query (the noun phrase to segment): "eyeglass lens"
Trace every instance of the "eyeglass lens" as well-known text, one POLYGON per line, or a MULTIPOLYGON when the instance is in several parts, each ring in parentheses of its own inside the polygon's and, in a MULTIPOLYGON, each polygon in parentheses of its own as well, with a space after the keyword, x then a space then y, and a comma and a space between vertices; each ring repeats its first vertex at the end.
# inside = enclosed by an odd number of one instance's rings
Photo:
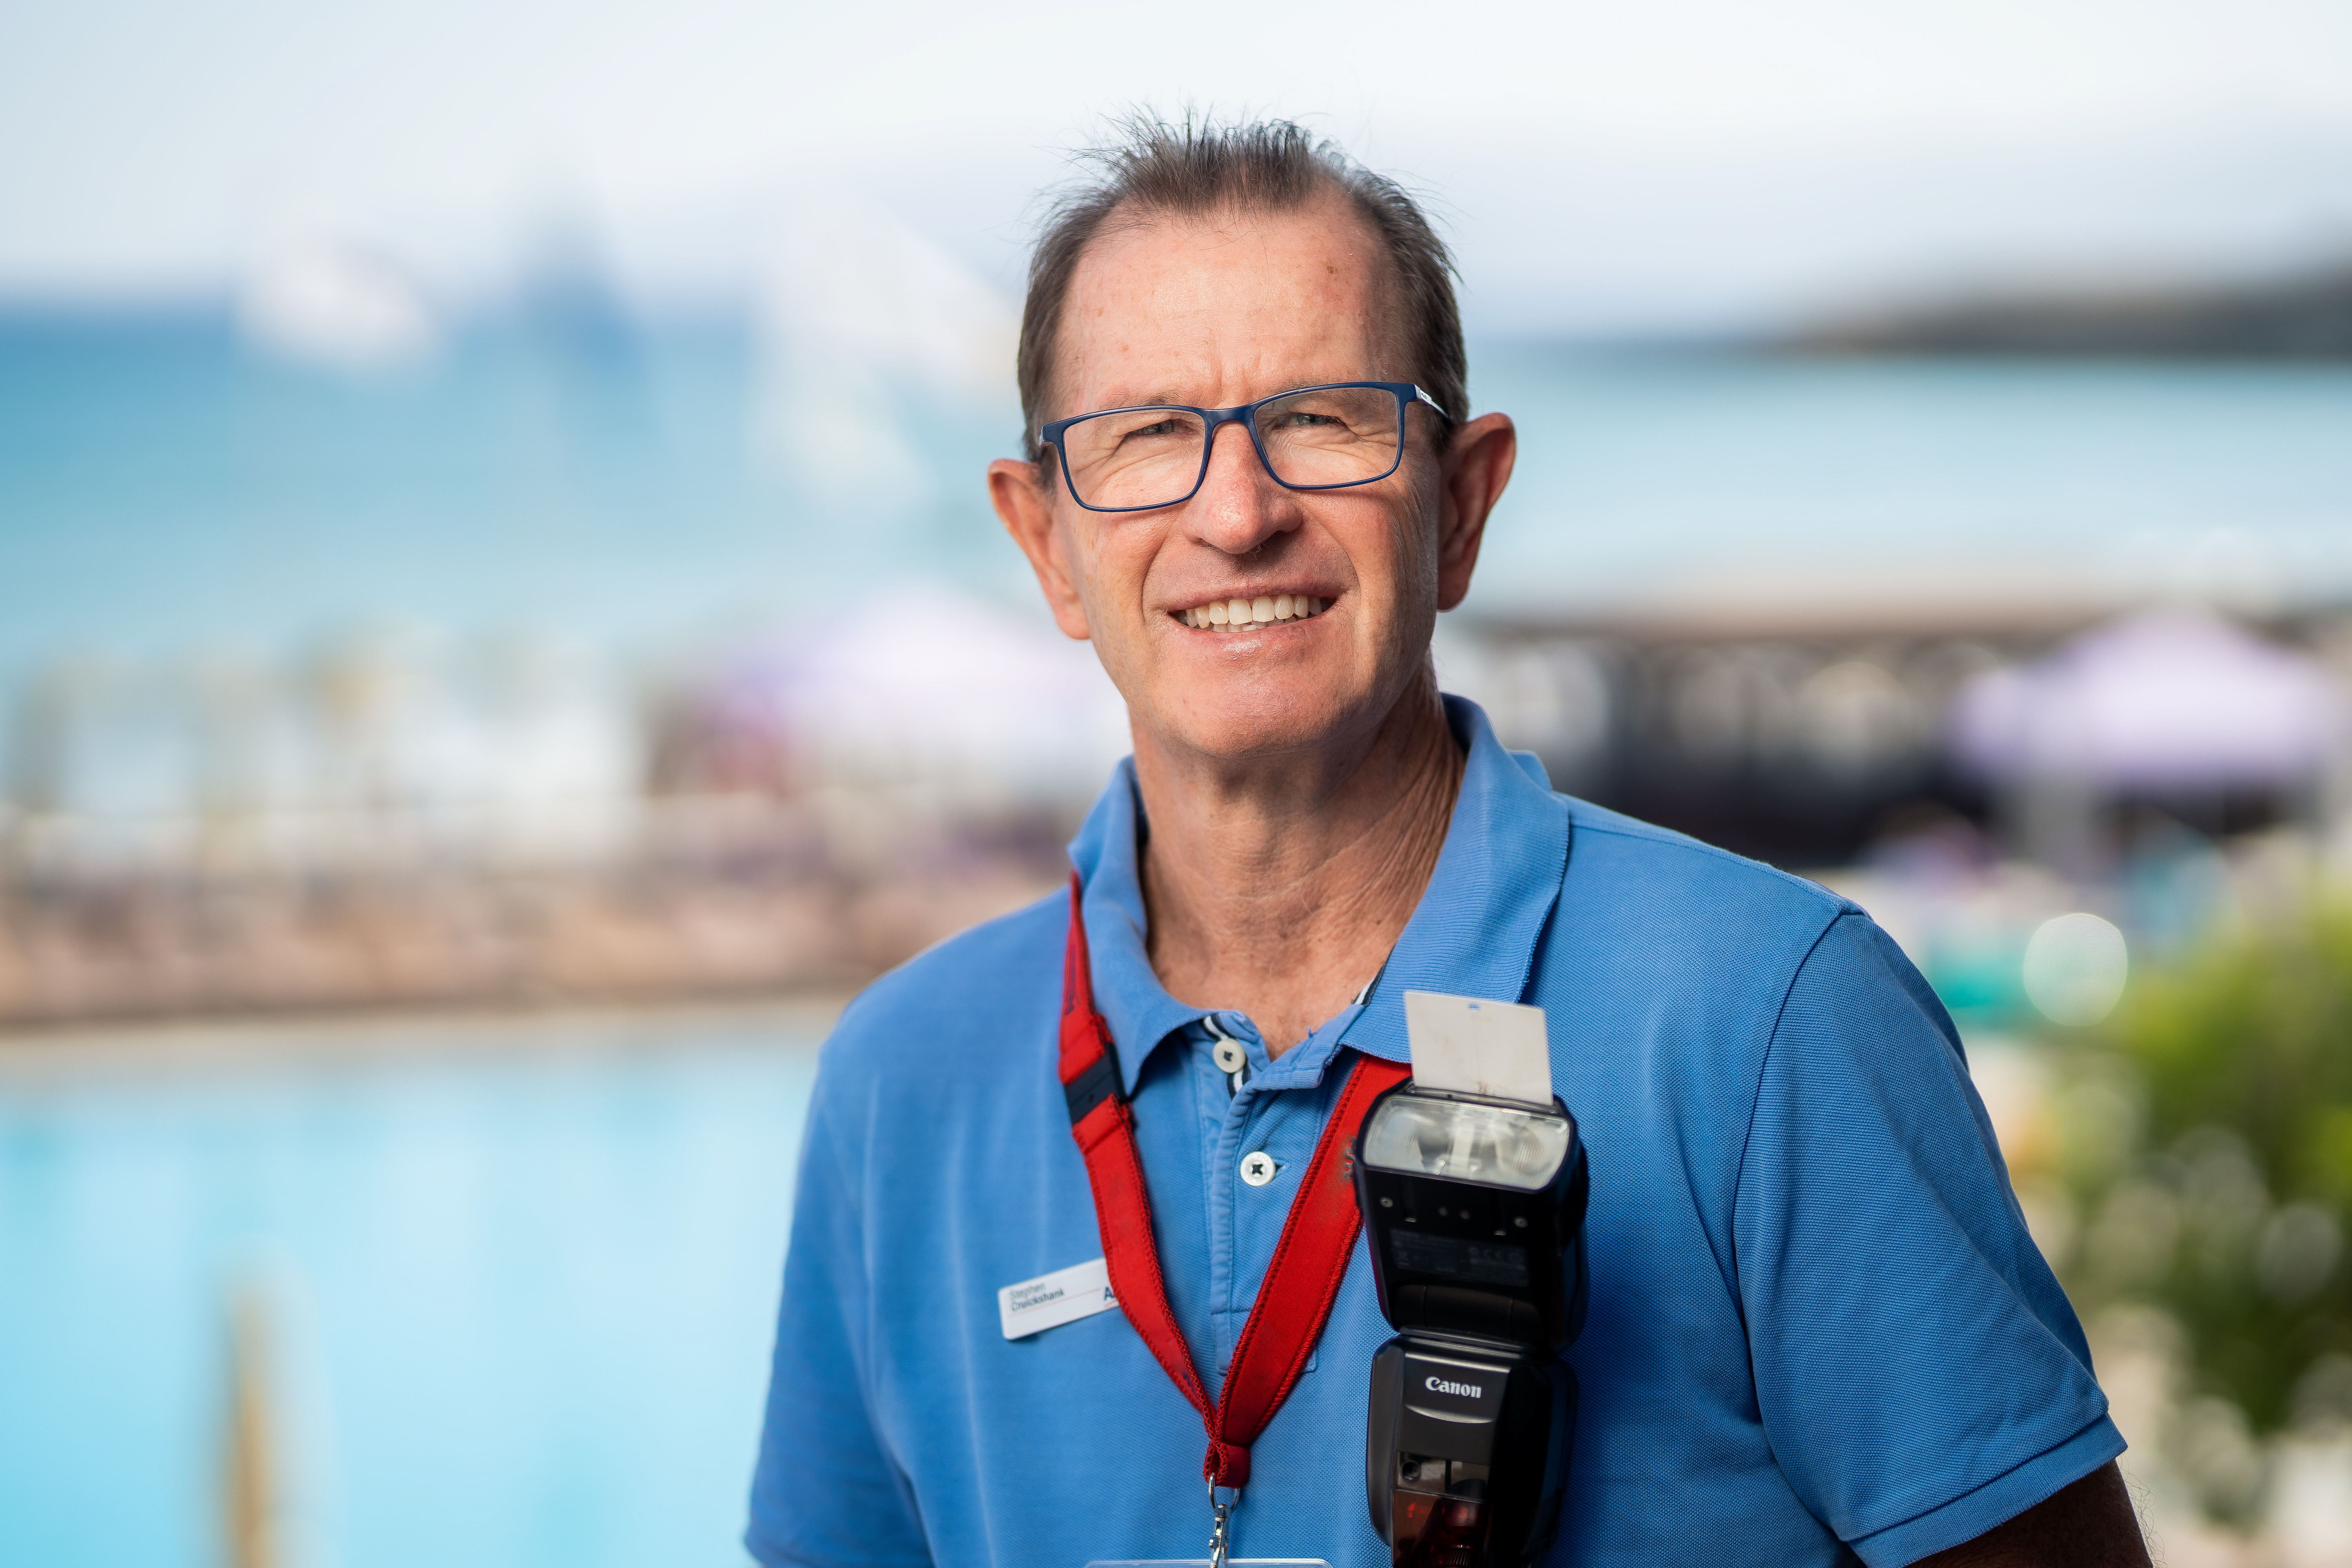
MULTIPOLYGON (((1254 425, 1269 468, 1279 482, 1299 488, 1346 486, 1378 479, 1397 466, 1401 441, 1401 400, 1393 392, 1374 387, 1338 387, 1306 390, 1270 400, 1256 410, 1254 425)), ((1063 437, 1069 479, 1075 497, 1087 506, 1115 510, 1171 505, 1187 498, 1196 487, 1205 457, 1205 422, 1197 411, 1176 407, 1145 407, 1097 415, 1067 426, 1063 437)))

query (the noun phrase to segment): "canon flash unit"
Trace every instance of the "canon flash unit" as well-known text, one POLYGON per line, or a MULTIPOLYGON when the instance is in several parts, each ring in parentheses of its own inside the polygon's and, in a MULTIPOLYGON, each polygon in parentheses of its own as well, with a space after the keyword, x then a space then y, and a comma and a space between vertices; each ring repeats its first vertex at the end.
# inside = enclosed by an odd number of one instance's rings
POLYGON ((1587 1282, 1583 1225, 1590 1178, 1575 1120, 1555 1096, 1548 1106, 1433 1089, 1407 1081, 1375 1101, 1356 1143, 1354 1179, 1383 1315, 1398 1333, 1377 1352, 1372 1368, 1366 1460, 1367 1498, 1374 1527, 1391 1545, 1393 1568, 1480 1568, 1525 1563, 1548 1544, 1556 1525, 1573 1432, 1576 1390, 1572 1371, 1558 1356, 1581 1328, 1587 1282))

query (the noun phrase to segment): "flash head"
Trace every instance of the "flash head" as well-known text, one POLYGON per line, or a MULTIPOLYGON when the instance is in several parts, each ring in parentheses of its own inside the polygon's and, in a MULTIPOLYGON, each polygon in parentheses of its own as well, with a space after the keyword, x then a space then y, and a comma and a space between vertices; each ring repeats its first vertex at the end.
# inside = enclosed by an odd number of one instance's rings
POLYGON ((1363 1135, 1363 1160, 1380 1171, 1450 1178, 1530 1192, 1544 1190, 1559 1171, 1575 1139, 1575 1124, 1563 1110, 1523 1108, 1508 1104, 1423 1094, 1391 1096, 1373 1111, 1363 1135))
POLYGON ((1553 1352, 1574 1337, 1582 1318, 1584 1273, 1581 1235, 1588 1176, 1575 1119, 1556 1098, 1547 1107, 1431 1090, 1409 1082, 1388 1091, 1374 1106, 1358 1140, 1356 1180, 1382 1313, 1395 1328, 1471 1333, 1553 1352))

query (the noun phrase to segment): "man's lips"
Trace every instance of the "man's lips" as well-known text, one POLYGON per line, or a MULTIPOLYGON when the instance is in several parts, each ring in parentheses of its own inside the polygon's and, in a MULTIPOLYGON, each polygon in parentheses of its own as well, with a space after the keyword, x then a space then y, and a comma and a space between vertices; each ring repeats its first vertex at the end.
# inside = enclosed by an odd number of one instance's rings
POLYGON ((1255 630, 1294 620, 1309 618, 1323 612, 1331 601, 1327 597, 1300 594, 1286 593, 1216 600, 1172 613, 1185 626, 1214 633, 1255 630))

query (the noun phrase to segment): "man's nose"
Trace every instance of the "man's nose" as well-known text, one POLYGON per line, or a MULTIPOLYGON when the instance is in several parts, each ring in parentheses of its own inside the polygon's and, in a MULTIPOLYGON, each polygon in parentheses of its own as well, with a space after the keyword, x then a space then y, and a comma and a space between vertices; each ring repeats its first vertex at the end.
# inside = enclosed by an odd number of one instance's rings
POLYGON ((1213 435, 1209 460, 1201 487, 1187 508, 1187 520, 1197 538, 1225 553, 1243 556, 1258 548, 1274 536, 1298 527, 1299 516, 1294 495, 1276 481, 1260 460, 1248 429, 1237 422, 1220 426, 1213 435))

